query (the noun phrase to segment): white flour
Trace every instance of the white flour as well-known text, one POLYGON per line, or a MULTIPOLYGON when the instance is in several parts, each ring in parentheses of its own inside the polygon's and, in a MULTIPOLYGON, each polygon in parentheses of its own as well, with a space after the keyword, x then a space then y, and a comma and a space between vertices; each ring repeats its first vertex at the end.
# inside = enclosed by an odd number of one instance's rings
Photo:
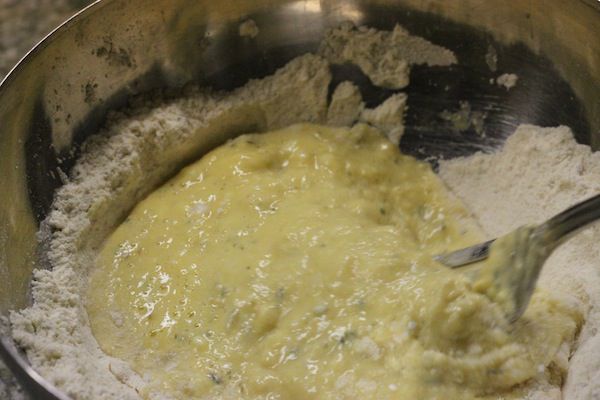
POLYGON ((495 81, 498 86, 502 86, 508 90, 516 86, 518 80, 518 76, 515 74, 510 73, 506 73, 497 77, 495 81))
MULTIPOLYGON (((543 128, 523 125, 509 138, 501 151, 491 155, 478 154, 470 157, 440 162, 440 176, 452 190, 476 216, 485 232, 491 237, 497 237, 521 225, 541 222, 575 203, 600 192, 600 153, 592 153, 589 147, 577 144, 568 128, 543 128)), ((600 246, 600 228, 596 227, 586 231, 559 248, 546 263, 540 279, 540 286, 558 293, 574 302, 580 303, 587 311, 587 319, 579 338, 578 349, 568 365, 569 372, 563 394, 565 400, 600 400, 600 309, 600 246)))
MULTIPOLYGON (((295 59, 272 76, 249 84, 231 93, 210 93, 194 91, 174 100, 162 102, 142 101, 126 114, 113 114, 108 128, 88 141, 68 183, 57 192, 53 208, 41 233, 47 244, 47 255, 51 270, 42 269, 35 272, 33 286, 34 304, 28 309, 11 314, 14 339, 26 350, 32 363, 46 378, 76 399, 138 399, 137 391, 145 382, 121 361, 110 358, 100 350, 90 330, 84 304, 87 272, 92 265, 92 257, 103 239, 137 202, 180 167, 226 139, 242 132, 276 129, 299 121, 340 123, 363 118, 376 125, 402 121, 406 97, 398 93, 373 110, 365 110, 358 89, 349 82, 342 83, 335 91, 331 106, 327 106, 327 89, 331 79, 328 62, 319 56, 307 55, 295 59)), ((575 145, 567 129, 547 130, 525 127, 510 139, 504 151, 495 155, 482 155, 442 163, 440 174, 450 187, 473 211, 489 234, 495 236, 525 222, 537 222, 579 199, 600 189, 600 155, 591 154, 588 148, 575 145)), ((592 231, 580 236, 553 257, 542 278, 542 285, 570 293, 574 300, 589 306, 589 319, 581 334, 580 347, 589 350, 576 354, 571 363, 566 389, 568 399, 600 399, 599 388, 593 389, 593 363, 598 357, 600 341, 596 335, 599 318, 592 305, 600 304, 599 251, 592 246, 599 233, 592 231)), ((344 27, 326 40, 319 53, 332 62, 356 62, 373 81, 388 87, 404 87, 408 82, 408 64, 419 62, 446 65, 456 61, 452 53, 424 41, 410 37, 400 28, 382 35, 373 30, 344 27), (376 46, 381 63, 368 64, 360 50, 373 39, 414 44, 401 51, 384 52, 376 46), (414 58, 422 49, 429 58, 414 58), (395 81, 388 73, 402 71, 395 81), (339 54, 339 43, 344 50, 339 54)), ((556 388, 541 385, 543 393, 558 393, 556 388)))

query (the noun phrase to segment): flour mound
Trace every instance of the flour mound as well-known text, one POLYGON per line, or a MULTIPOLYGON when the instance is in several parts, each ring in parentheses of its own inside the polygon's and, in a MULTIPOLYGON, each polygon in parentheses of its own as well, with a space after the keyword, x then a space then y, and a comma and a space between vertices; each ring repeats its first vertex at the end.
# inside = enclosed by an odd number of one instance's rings
MULTIPOLYGON (((494 154, 481 154, 441 162, 439 174, 449 187, 473 213, 490 237, 500 236, 524 224, 537 224, 578 202, 600 193, 600 153, 593 153, 588 146, 577 144, 568 127, 542 128, 524 124, 507 140, 502 150, 494 154)), ((579 234, 573 239, 559 247, 546 263, 540 277, 539 286, 584 309, 586 314, 586 322, 581 331, 574 355, 568 349, 564 349, 562 364, 568 373, 563 390, 563 398, 567 400, 600 399, 600 361, 600 311, 597 306, 600 302, 600 246, 600 227, 595 226, 579 234)))

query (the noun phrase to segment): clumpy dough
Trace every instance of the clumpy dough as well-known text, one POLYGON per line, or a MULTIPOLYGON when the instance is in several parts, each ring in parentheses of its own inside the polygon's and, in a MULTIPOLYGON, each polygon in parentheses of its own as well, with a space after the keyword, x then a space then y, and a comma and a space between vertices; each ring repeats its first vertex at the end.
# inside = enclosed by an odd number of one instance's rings
POLYGON ((260 32, 259 28, 255 21, 251 19, 248 19, 240 24, 238 30, 239 28, 239 35, 242 37, 247 37, 253 39, 257 37, 260 32))
POLYGON ((404 132, 404 113, 406 108, 407 96, 403 93, 398 93, 389 97, 382 103, 374 109, 364 109, 361 114, 360 121, 365 122, 381 130, 393 144, 398 145, 404 132))
POLYGON ((402 26, 396 25, 392 31, 382 31, 362 26, 357 28, 352 23, 346 23, 329 31, 320 45, 318 54, 334 64, 352 63, 358 66, 371 80, 376 86, 392 89, 400 89, 406 87, 409 82, 410 65, 417 64, 425 64, 431 66, 449 66, 457 62, 455 55, 449 50, 434 44, 422 38, 410 35, 402 26))
POLYGON ((328 109, 327 118, 327 124, 333 126, 352 126, 355 122, 360 122, 368 124, 378 129, 394 144, 398 145, 404 132, 404 116, 407 105, 407 95, 404 93, 397 93, 392 95, 386 99, 379 105, 374 108, 366 108, 359 89, 356 85, 349 81, 343 81, 334 90, 328 109))
POLYGON ((537 294, 524 317, 511 327, 498 305, 473 290, 469 278, 434 262, 432 256, 449 249, 465 246, 480 238, 468 215, 426 164, 404 155, 377 131, 364 125, 337 129, 314 125, 297 125, 280 131, 242 136, 203 157, 137 205, 125 222, 112 234, 101 251, 92 280, 88 310, 94 334, 106 353, 126 361, 149 382, 142 394, 148 398, 184 398, 377 399, 427 399, 514 398, 523 395, 518 389, 506 392, 550 367, 562 343, 572 340, 582 317, 578 309, 543 294, 537 294))
POLYGON ((358 120, 364 107, 362 96, 358 87, 353 83, 349 81, 345 81, 338 84, 332 95, 332 98, 328 108, 327 119, 327 124, 333 126, 350 126, 358 120))

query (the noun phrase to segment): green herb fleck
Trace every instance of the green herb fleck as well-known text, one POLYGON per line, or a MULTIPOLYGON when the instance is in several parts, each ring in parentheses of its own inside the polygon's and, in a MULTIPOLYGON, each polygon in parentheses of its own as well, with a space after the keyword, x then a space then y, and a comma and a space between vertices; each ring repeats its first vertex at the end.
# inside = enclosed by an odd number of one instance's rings
POLYGON ((214 373, 209 373, 208 376, 211 381, 215 384, 218 385, 222 384, 222 379, 218 374, 214 373))

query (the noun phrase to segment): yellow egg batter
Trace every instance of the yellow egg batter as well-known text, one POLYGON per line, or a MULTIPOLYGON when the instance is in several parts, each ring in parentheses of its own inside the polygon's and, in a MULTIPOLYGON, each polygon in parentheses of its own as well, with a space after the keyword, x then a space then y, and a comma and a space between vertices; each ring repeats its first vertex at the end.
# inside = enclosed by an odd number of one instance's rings
POLYGON ((481 238, 462 206, 452 198, 428 165, 403 154, 375 130, 361 125, 350 129, 304 124, 273 132, 240 136, 201 158, 144 200, 106 241, 91 278, 87 308, 94 334, 104 351, 127 362, 149 383, 142 394, 146 398, 187 399, 426 399, 519 398, 521 383, 546 373, 560 345, 574 335, 581 315, 547 296, 536 293, 526 314, 514 325, 508 324, 500 307, 473 289, 468 276, 435 263, 433 254, 473 244, 481 238))

